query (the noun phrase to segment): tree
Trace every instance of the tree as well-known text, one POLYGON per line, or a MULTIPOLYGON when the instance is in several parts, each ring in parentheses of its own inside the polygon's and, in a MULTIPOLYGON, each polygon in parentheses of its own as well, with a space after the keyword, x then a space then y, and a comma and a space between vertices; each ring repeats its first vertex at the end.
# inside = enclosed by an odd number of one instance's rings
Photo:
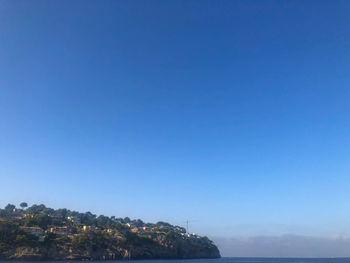
POLYGON ((45 214, 36 214, 31 217, 26 217, 25 220, 25 225, 28 226, 32 227, 33 226, 37 226, 45 230, 49 227, 47 226, 50 225, 52 221, 51 217, 45 214))
POLYGON ((21 208, 24 209, 29 206, 28 205, 26 202, 22 202, 20 205, 21 208))
POLYGON ((11 212, 15 209, 15 205, 11 204, 8 204, 5 208, 6 211, 11 211, 11 212))
POLYGON ((27 208, 26 212, 30 214, 38 214, 42 213, 47 214, 51 214, 54 210, 52 208, 48 208, 44 205, 43 204, 39 205, 35 205, 36 204, 32 205, 33 206, 27 208))
POLYGON ((138 219, 133 221, 135 226, 137 227, 141 227, 144 226, 144 222, 142 220, 138 219))

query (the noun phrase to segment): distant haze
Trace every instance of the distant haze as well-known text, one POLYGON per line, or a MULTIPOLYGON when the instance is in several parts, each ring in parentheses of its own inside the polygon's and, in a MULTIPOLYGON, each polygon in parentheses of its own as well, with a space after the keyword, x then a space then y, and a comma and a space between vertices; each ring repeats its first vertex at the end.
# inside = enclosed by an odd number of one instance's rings
POLYGON ((292 235, 284 235, 282 236, 261 236, 241 238, 225 238, 213 237, 220 250, 222 256, 229 257, 350 257, 350 238, 346 237, 325 238, 319 237, 298 236, 292 235))

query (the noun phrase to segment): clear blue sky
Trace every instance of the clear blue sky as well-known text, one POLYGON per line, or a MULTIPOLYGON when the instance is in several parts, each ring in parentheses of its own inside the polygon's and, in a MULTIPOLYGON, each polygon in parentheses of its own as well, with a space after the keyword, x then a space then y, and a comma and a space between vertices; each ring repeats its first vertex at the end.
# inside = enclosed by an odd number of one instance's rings
POLYGON ((0 206, 26 201, 30 204, 43 203, 55 208, 63 207, 100 214, 132 217, 150 221, 164 220, 181 225, 187 219, 194 220, 191 230, 204 234, 221 236, 275 234, 333 235, 350 234, 350 1, 344 1, 57 1, 18 1, 0 0, 0 206))

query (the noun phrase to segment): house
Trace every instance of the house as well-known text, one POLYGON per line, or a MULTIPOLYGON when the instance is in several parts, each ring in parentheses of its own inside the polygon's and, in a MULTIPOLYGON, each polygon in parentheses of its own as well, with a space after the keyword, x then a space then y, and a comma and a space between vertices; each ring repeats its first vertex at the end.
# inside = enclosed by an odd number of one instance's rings
POLYGON ((13 219, 17 219, 19 220, 23 218, 24 216, 23 210, 21 209, 14 208, 11 214, 11 216, 13 219))
POLYGON ((49 230, 49 232, 59 235, 63 235, 66 236, 70 234, 71 234, 71 233, 70 229, 66 226, 62 226, 64 227, 51 227, 49 230))
POLYGON ((94 226, 86 226, 85 224, 82 228, 83 231, 93 231, 98 230, 100 229, 94 226))
POLYGON ((200 236, 196 235, 198 234, 192 233, 193 234, 189 233, 181 233, 181 236, 186 239, 191 238, 200 238, 200 236))
POLYGON ((141 227, 135 227, 131 229, 132 232, 144 234, 144 233, 152 231, 152 228, 147 226, 143 226, 141 227))
POLYGON ((33 218, 34 216, 34 214, 24 214, 24 218, 33 218))

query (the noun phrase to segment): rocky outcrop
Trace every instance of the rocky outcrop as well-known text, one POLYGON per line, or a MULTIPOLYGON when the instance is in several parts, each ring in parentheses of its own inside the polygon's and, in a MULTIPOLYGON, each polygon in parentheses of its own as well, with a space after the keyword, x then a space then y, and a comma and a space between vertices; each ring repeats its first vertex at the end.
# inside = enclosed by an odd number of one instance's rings
POLYGON ((184 239, 178 238, 170 238, 163 235, 145 241, 119 242, 112 240, 108 245, 96 243, 94 246, 74 247, 74 241, 72 242, 67 238, 65 241, 60 243, 54 242, 50 244, 42 243, 33 247, 23 246, 7 250, 0 254, 0 258, 5 259, 30 260, 104 260, 127 259, 183 259, 206 258, 216 258, 220 257, 220 253, 217 247, 207 238, 184 239))
POLYGON ((194 247, 187 247, 180 249, 176 247, 166 248, 159 246, 144 246, 129 248, 128 249, 117 247, 104 249, 80 251, 80 253, 74 253, 68 249, 60 248, 35 248, 21 247, 8 251, 1 256, 0 258, 5 259, 30 260, 105 260, 128 259, 183 259, 206 258, 216 258, 220 257, 219 251, 215 245, 211 247, 198 249, 194 247))

